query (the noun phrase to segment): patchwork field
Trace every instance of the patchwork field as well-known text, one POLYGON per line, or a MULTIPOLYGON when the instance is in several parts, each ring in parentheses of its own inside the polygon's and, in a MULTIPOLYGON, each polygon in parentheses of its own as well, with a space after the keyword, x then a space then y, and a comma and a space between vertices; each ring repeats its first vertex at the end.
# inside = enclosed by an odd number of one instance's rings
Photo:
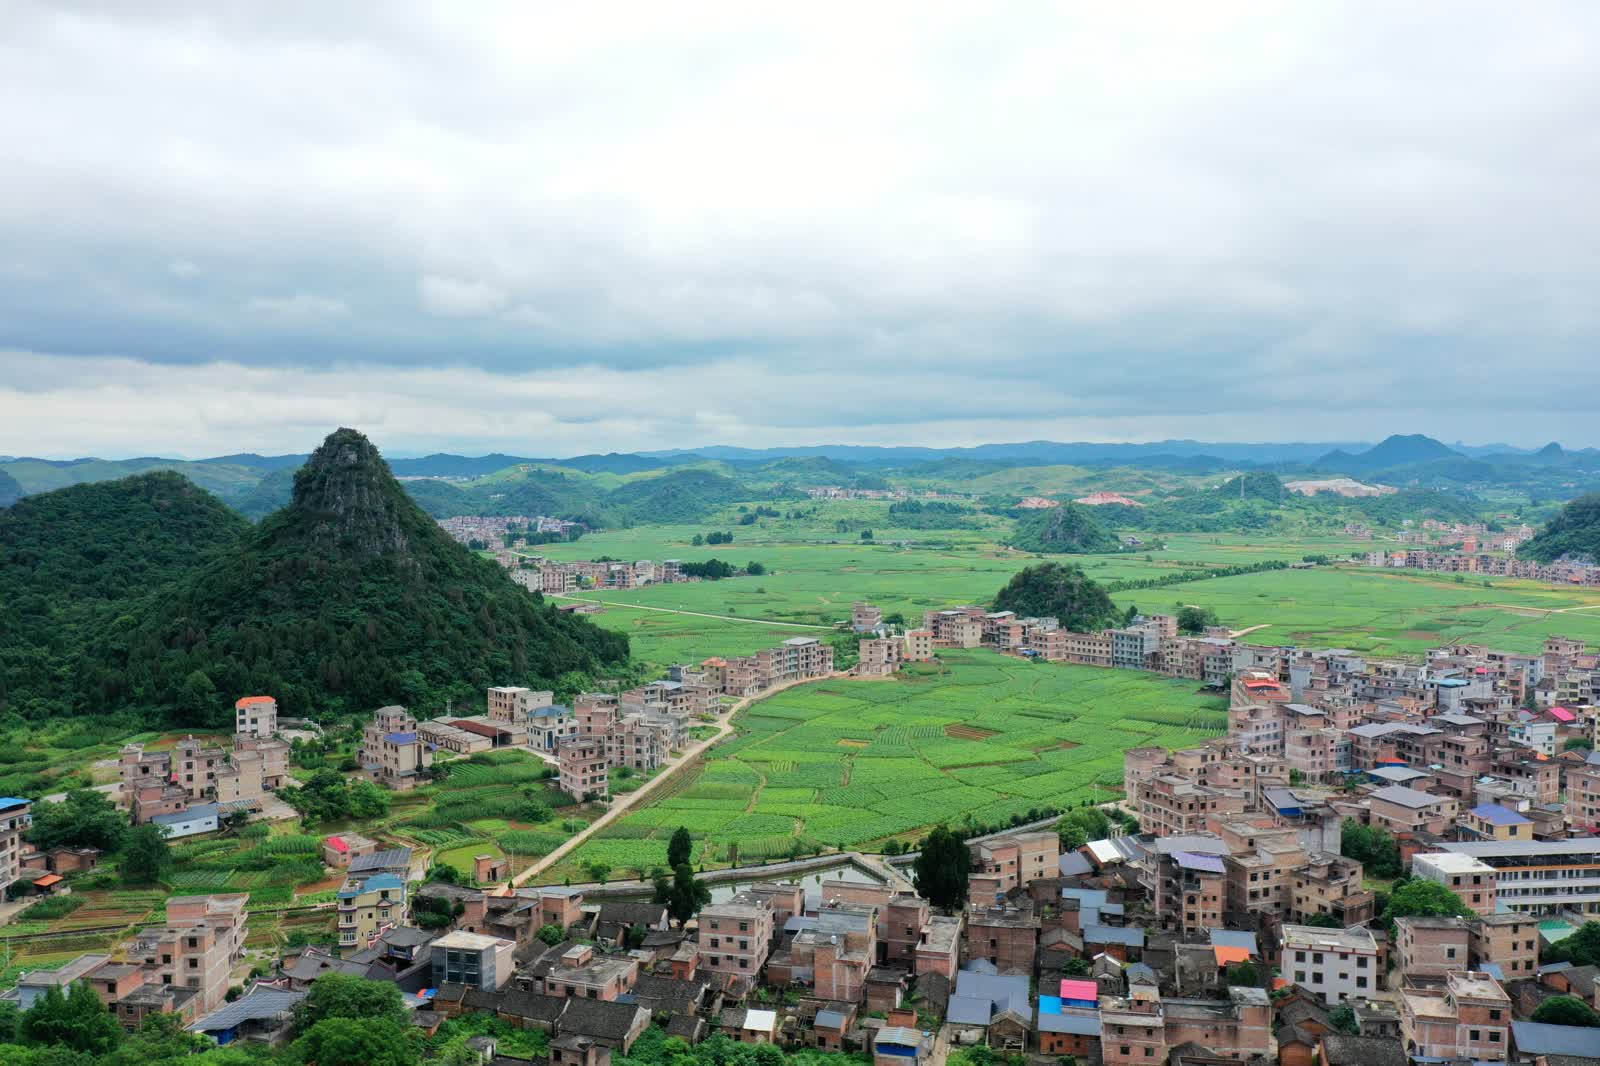
POLYGON ((1166 588, 1120 593, 1112 597, 1120 605, 1136 604, 1146 610, 1162 610, 1177 602, 1214 608, 1222 622, 1236 629, 1263 625, 1248 638, 1267 643, 1339 647, 1377 655, 1413 656, 1450 641, 1478 642, 1509 651, 1536 652, 1547 634, 1561 633, 1593 642, 1600 640, 1600 589, 1552 588, 1541 584, 1496 578, 1469 577, 1457 584, 1452 577, 1342 567, 1276 571, 1200 581, 1166 588))
POLYGON ((793 849, 875 847, 891 839, 910 841, 937 821, 1000 824, 1032 810, 1112 797, 1121 786, 1123 750, 1142 745, 1186 746, 1221 731, 1225 724, 1223 701, 1185 683, 1129 672, 1026 662, 985 651, 947 652, 943 666, 911 667, 895 679, 825 682, 790 690, 757 703, 740 717, 738 737, 716 748, 698 772, 610 827, 546 874, 546 880, 583 879, 585 863, 605 863, 619 876, 664 863, 667 840, 678 825, 687 826, 696 839, 696 861, 715 866, 741 861, 783 856, 793 849))

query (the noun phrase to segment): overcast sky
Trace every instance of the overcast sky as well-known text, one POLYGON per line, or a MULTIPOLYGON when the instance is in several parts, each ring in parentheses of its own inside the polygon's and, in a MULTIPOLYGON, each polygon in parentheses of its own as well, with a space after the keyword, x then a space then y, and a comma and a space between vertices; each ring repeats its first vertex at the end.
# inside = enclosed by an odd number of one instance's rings
POLYGON ((1423 3, 787 4, 138 3, 0 0, 0 453, 63 456, 305 451, 337 424, 360 427, 391 453, 500 450, 537 455, 720 444, 959 444, 1030 439, 1360 440, 1419 430, 1450 440, 1600 444, 1592 419, 1600 376, 1600 133, 1600 3, 1423 3))

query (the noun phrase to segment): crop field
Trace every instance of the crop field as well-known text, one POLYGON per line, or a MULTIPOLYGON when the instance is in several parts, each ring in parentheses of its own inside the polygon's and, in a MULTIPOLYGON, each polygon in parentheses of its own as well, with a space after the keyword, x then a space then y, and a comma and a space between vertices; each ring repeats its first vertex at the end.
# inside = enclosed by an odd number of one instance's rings
POLYGON ((1113 597, 1119 605, 1135 604, 1146 609, 1162 609, 1175 601, 1214 608, 1223 623, 1236 629, 1264 625, 1248 637, 1257 642, 1346 648, 1369 654, 1416 656, 1430 648, 1453 641, 1478 642, 1508 651, 1537 652, 1545 636, 1557 632, 1593 642, 1600 640, 1600 589, 1552 588, 1538 583, 1468 576, 1459 584, 1449 575, 1321 567, 1313 570, 1286 570, 1206 580, 1165 588, 1122 593, 1113 597))
POLYGON ((1123 750, 1140 745, 1186 746, 1218 733, 1226 726, 1223 701, 1184 683, 1131 672, 1029 662, 983 651, 945 652, 945 665, 909 668, 894 679, 826 682, 790 690, 752 705, 739 721, 739 736, 717 747, 700 771, 611 826, 546 875, 580 877, 583 863, 603 862, 621 873, 664 863, 666 843, 676 826, 686 825, 696 840, 696 861, 712 865, 784 856, 797 846, 870 847, 891 839, 910 840, 936 822, 996 824, 1041 807, 1065 808, 1084 800, 1112 798, 1121 787, 1123 750))

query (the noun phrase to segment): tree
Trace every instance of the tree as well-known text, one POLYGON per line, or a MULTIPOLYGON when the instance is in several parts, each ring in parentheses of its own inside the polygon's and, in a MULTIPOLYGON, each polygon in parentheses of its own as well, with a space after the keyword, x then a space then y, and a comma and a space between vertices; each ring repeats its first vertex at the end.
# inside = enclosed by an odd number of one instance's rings
POLYGON ((565 931, 559 924, 550 923, 541 927, 536 934, 539 940, 552 947, 565 941, 565 931))
POLYGON ((55 1045, 96 1056, 108 1055, 122 1039, 122 1030, 115 1018, 108 1012, 98 995, 86 982, 75 982, 65 994, 58 986, 48 986, 44 995, 21 1017, 20 1034, 26 1043, 34 1045, 55 1045))
POLYGON ((920 852, 913 864, 914 883, 919 894, 941 909, 953 910, 966 902, 971 863, 970 852, 964 841, 949 830, 943 823, 934 827, 923 841, 920 852))
POLYGON ((1412 916, 1429 917, 1460 916, 1469 918, 1473 913, 1455 893, 1441 883, 1429 880, 1413 880, 1396 885, 1390 895, 1387 907, 1382 917, 1383 921, 1391 926, 1395 918, 1412 916))
POLYGON ((861 531, 859 539, 865 541, 873 540, 873 531, 869 529, 866 529, 861 531))
POLYGON ((1194 635, 1202 633, 1206 627, 1218 625, 1218 617, 1215 611, 1209 608, 1188 605, 1181 607, 1177 613, 1176 619, 1178 628, 1181 633, 1194 635))
POLYGON ((691 540, 691 544, 696 547, 701 546, 705 543, 704 537, 700 534, 696 533, 691 540))
POLYGON ((675 867, 665 902, 668 907, 670 917, 681 924, 693 916, 710 901, 711 895, 709 888, 694 876, 693 869, 685 862, 675 867))
POLYGON ((1576 737, 1567 740, 1563 746, 1563 751, 1584 750, 1591 750, 1591 742, 1586 738, 1576 737))
POLYGON ((1595 1028, 1600 1026, 1600 1015, 1583 1000, 1571 995, 1558 995, 1545 1000, 1532 1013, 1531 1020, 1538 1023, 1595 1028))
POLYGON ((48 851, 60 846, 97 848, 105 852, 117 851, 124 845, 128 829, 126 815, 118 811, 105 794, 91 790, 73 790, 60 803, 42 802, 35 809, 30 839, 40 851, 48 851))
POLYGON ((1318 913, 1306 917, 1300 924, 1315 927, 1334 929, 1341 929, 1345 928, 1344 924, 1334 915, 1330 913, 1318 913))
POLYGON ((1027 567, 1015 574, 996 596, 994 609, 1012 611, 1023 617, 1056 617, 1063 628, 1078 631, 1088 631, 1103 628, 1116 620, 1116 610, 1106 591, 1075 566, 1053 562, 1027 567))
POLYGON ((158 882, 171 862, 170 852, 165 839, 165 829, 152 823, 133 827, 129 834, 122 855, 121 869, 124 880, 139 884, 152 884, 158 882))
POLYGON ((1348 1035, 1360 1035, 1360 1026, 1353 1009, 1348 1003, 1341 1003, 1330 1011, 1329 1018, 1330 1025, 1338 1032, 1348 1035))
POLYGON ((1600 921, 1587 921, 1572 934, 1542 951, 1541 960, 1547 962, 1571 962, 1575 966, 1600 965, 1600 921))
POLYGON ((608 864, 598 861, 592 861, 585 864, 585 868, 592 879, 602 885, 606 883, 613 868, 608 864))
POLYGON ((1253 964, 1248 962, 1241 962, 1230 965, 1227 969, 1225 975, 1225 983, 1231 987, 1250 987, 1259 988, 1262 984, 1261 974, 1253 964))
POLYGON ((326 974, 316 980, 305 998, 296 1006, 296 1031, 303 1033, 330 1019, 346 1019, 367 1022, 389 1021, 400 1027, 408 1023, 409 1016, 399 986, 393 982, 372 980, 347 974, 326 974))
POLYGON ((746 564, 746 573, 751 576, 760 576, 766 574, 767 570, 764 564, 753 560, 746 564))
POLYGON ((1056 826, 1062 849, 1075 850, 1083 846, 1091 840, 1102 839, 1110 835, 1111 823, 1104 811, 1094 807, 1085 807, 1070 811, 1059 820, 1056 826))
POLYGON ((1380 826, 1364 826, 1350 818, 1344 822, 1341 832, 1341 854, 1362 863, 1368 875, 1379 878, 1391 878, 1399 876, 1403 872, 1397 843, 1392 835, 1380 826))
POLYGON ((691 861, 693 846, 691 834, 685 826, 679 826, 670 837, 667 853, 668 866, 674 870, 678 867, 687 864, 691 861))
POLYGON ((1067 977, 1088 977, 1092 971, 1089 961, 1077 956, 1066 961, 1062 968, 1063 975, 1067 977))
MULTIPOLYGON (((414 1066, 419 1060, 417 1048, 408 1038, 406 1028, 389 1018, 329 1017, 315 1024, 294 1043, 293 1049, 301 1061, 319 1066, 414 1066)), ((319 978, 314 987, 327 978, 319 978)))

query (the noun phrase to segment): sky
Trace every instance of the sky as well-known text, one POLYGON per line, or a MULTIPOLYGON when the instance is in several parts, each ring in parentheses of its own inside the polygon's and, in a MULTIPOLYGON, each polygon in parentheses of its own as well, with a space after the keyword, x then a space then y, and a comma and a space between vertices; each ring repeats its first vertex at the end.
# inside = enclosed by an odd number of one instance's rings
POLYGON ((1600 377, 1600 136, 1600 4, 1572 3, 843 3, 148 3, 0 1, 0 454, 125 456, 305 452, 338 424, 361 428, 388 452, 563 454, 724 444, 758 447, 815 443, 960 445, 1015 440, 1375 440, 1395 431, 1522 444, 1600 445, 1591 414, 1600 377))

